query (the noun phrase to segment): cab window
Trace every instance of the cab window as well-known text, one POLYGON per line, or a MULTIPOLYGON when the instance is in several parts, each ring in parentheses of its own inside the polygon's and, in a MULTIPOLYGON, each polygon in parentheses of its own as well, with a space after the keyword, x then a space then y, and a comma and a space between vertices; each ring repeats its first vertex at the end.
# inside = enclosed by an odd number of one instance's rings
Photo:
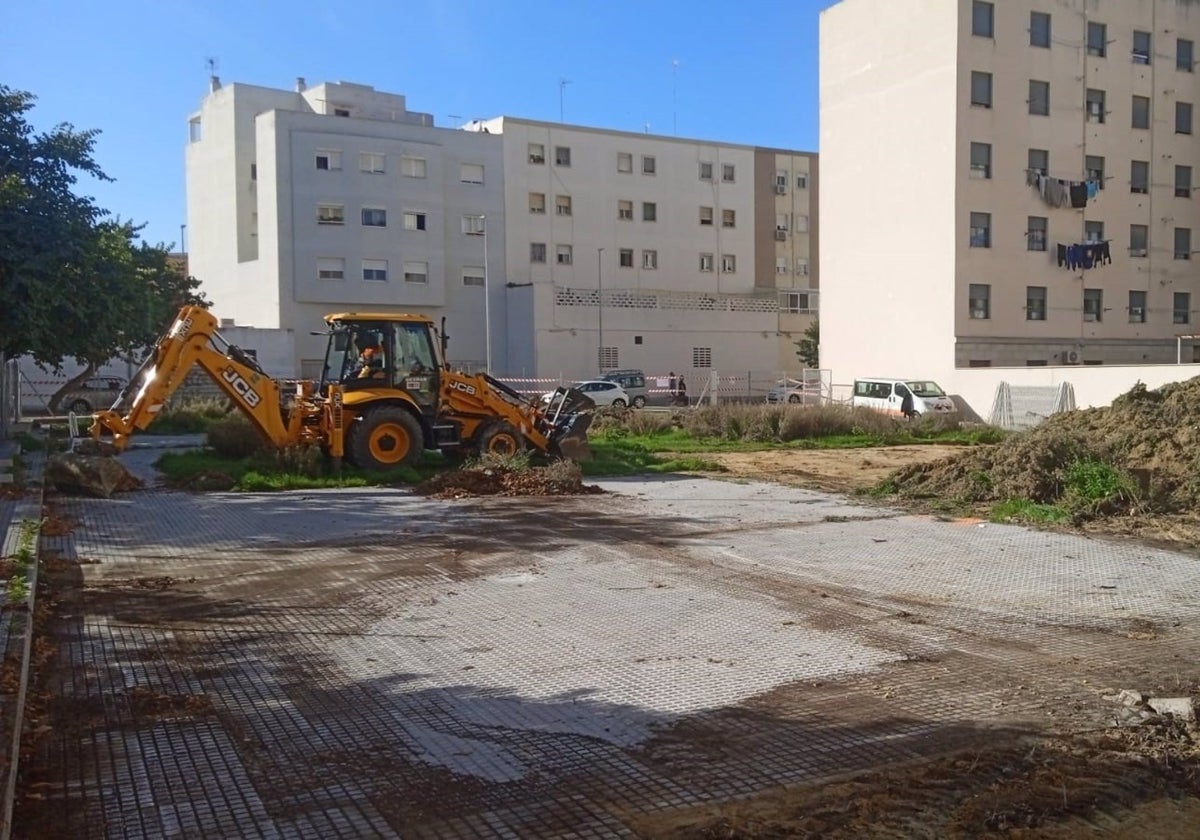
POLYGON ((434 368, 433 355, 429 340, 429 332, 424 323, 406 323, 397 325, 396 338, 396 361, 398 373, 402 376, 412 373, 431 372, 434 368))

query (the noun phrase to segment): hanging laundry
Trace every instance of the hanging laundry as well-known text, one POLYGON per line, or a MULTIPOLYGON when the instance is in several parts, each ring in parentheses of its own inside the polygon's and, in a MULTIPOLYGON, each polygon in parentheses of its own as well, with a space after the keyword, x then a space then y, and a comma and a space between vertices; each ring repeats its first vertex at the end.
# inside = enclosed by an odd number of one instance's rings
POLYGON ((1069 188, 1071 206, 1074 208, 1083 208, 1087 206, 1088 196, 1088 188, 1086 183, 1080 182, 1072 182, 1069 188))
POLYGON ((1099 189, 1099 182, 1095 180, 1089 180, 1086 182, 1087 192, 1087 196, 1089 200, 1097 197, 1099 189))
POLYGON ((1070 271, 1080 271, 1095 268, 1112 262, 1110 245, 1108 241, 1102 242, 1089 242, 1081 244, 1057 245, 1057 266, 1066 268, 1070 271))

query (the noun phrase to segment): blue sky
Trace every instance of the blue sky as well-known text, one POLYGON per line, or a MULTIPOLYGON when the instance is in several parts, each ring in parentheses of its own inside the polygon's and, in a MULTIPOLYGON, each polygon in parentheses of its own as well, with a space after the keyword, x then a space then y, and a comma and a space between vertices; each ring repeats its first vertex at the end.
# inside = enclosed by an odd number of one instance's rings
POLYGON ((554 2, 447 0, 383 0, 374 4, 257 0, 19 0, 6 4, 0 47, 0 83, 38 95, 31 119, 40 130, 62 121, 101 131, 95 156, 115 183, 85 182, 80 188, 114 214, 146 224, 145 239, 178 244, 185 217, 183 154, 187 116, 198 107, 207 85, 207 59, 215 59, 220 79, 290 89, 299 75, 312 84, 343 79, 406 95, 410 109, 432 113, 438 126, 502 114, 544 120, 560 119, 560 78, 571 80, 561 91, 565 122, 592 126, 806 150, 817 150, 819 12, 836 0, 640 0, 561 0, 554 2))

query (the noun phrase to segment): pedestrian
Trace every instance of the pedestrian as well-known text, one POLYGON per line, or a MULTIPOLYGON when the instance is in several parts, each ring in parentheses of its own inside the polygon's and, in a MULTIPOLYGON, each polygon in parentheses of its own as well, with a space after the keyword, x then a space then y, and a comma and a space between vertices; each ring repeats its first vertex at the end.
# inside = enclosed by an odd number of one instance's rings
POLYGON ((675 394, 677 384, 675 371, 670 371, 668 379, 668 388, 670 396, 673 398, 675 394))
POLYGON ((674 400, 677 405, 688 405, 687 392, 687 388, 685 380, 682 374, 678 377, 674 400))
POLYGON ((913 394, 910 389, 905 388, 902 395, 901 410, 902 415, 905 419, 912 420, 915 415, 914 402, 913 394))

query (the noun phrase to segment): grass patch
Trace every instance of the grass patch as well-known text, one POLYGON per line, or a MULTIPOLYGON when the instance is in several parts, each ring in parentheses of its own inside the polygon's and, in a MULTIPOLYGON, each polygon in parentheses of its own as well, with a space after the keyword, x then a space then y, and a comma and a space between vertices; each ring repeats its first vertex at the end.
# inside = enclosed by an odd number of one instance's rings
MULTIPOLYGON (((605 439, 589 441, 593 459, 580 463, 584 476, 609 476, 680 472, 723 472, 725 468, 714 462, 694 456, 676 454, 671 457, 661 457, 637 438, 609 437, 605 439)), ((662 451, 671 451, 669 447, 662 451)))
POLYGON ((415 469, 406 467, 385 471, 364 471, 345 464, 340 475, 335 475, 318 452, 307 453, 313 457, 313 465, 300 468, 283 464, 289 455, 283 452, 278 460, 261 457, 241 458, 222 455, 211 449, 164 453, 155 463, 156 468, 165 475, 169 484, 176 487, 202 489, 227 489, 252 492, 380 486, 408 486, 418 483, 447 466, 439 453, 427 453, 415 469))
POLYGON ((193 398, 169 403, 144 433, 160 435, 202 433, 206 432, 216 423, 232 416, 233 409, 228 400, 221 398, 193 398))
POLYGON ((1010 499, 994 505, 989 512, 989 519, 994 522, 1002 523, 1013 522, 1038 523, 1055 523, 1069 520, 1072 514, 1058 505, 1039 503, 1024 499, 1010 499))

